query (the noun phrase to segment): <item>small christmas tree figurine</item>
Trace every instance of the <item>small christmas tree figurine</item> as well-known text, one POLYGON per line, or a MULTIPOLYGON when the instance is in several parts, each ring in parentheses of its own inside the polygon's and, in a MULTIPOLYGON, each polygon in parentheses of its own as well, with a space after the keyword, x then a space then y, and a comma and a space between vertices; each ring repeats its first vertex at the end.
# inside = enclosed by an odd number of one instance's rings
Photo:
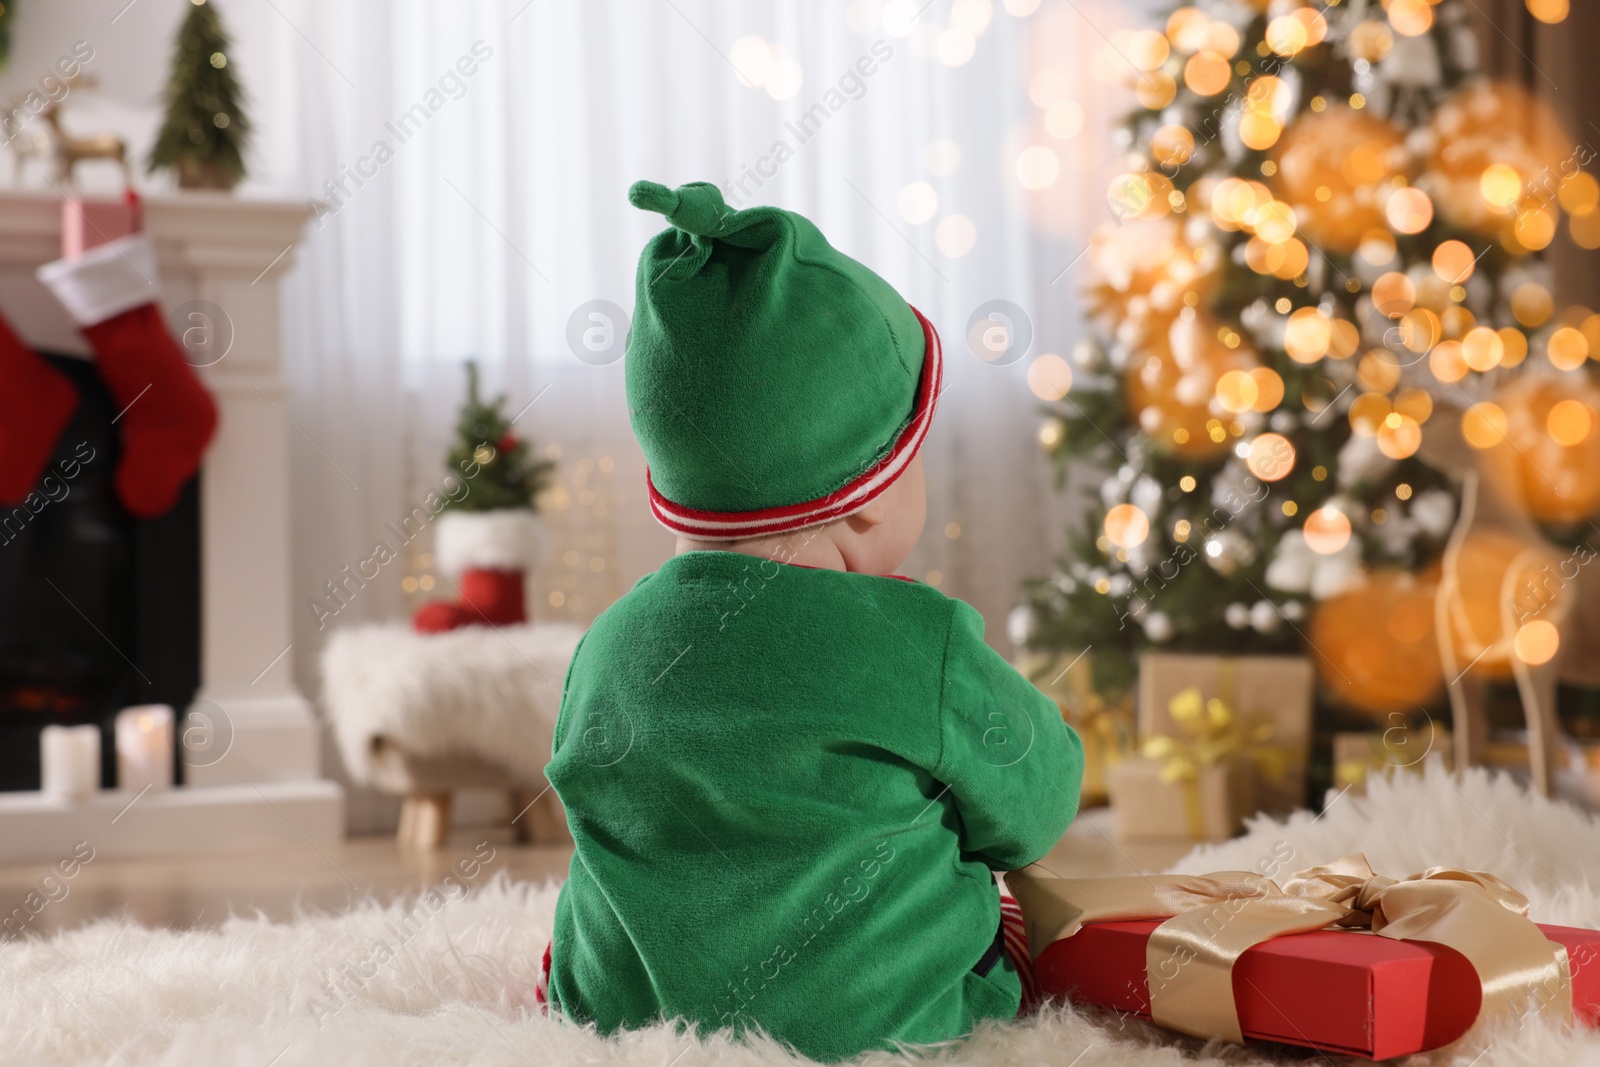
POLYGON ((473 625, 506 626, 526 622, 524 574, 532 567, 537 550, 536 496, 549 479, 554 464, 534 457, 530 443, 516 435, 504 411, 505 395, 486 401, 480 397, 476 363, 467 362, 467 396, 458 418, 456 436, 448 457, 449 472, 460 484, 452 489, 436 524, 435 549, 438 567, 460 596, 455 602, 437 601, 423 605, 413 618, 414 629, 428 634, 473 625))
POLYGON ((232 64, 229 39, 216 10, 207 0, 194 0, 176 39, 170 76, 165 91, 166 117, 149 159, 149 172, 175 168, 180 187, 230 190, 245 174, 244 154, 249 143, 250 123, 242 109, 241 92, 232 64))
POLYGON ((551 461, 534 459, 528 442, 513 433, 511 422, 502 411, 507 398, 503 395, 486 402, 480 398, 477 365, 473 362, 467 362, 468 385, 467 398, 457 421, 456 439, 447 459, 451 472, 467 472, 476 467, 479 471, 469 480, 470 492, 448 506, 460 511, 479 512, 500 509, 535 508, 535 497, 545 485, 553 468, 551 461))

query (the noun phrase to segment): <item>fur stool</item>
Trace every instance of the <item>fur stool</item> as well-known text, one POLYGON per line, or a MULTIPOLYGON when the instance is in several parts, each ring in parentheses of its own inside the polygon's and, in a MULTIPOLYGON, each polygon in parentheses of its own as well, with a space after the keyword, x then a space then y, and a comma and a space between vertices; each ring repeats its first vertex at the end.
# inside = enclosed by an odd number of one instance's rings
POLYGON ((405 847, 438 848, 448 834, 452 793, 459 788, 504 789, 511 797, 519 841, 559 842, 567 839, 565 816, 542 775, 549 758, 564 675, 582 631, 565 625, 471 626, 439 634, 419 634, 403 624, 347 627, 332 634, 322 659, 324 704, 351 780, 403 798, 398 838, 405 847))

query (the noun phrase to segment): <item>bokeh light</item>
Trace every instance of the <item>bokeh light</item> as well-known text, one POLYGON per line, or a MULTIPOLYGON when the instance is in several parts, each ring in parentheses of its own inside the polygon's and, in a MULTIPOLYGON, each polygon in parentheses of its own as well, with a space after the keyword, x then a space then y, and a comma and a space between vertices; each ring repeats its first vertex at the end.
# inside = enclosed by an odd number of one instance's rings
POLYGON ((1152 137, 1151 144, 1152 155, 1156 162, 1168 166, 1180 166, 1188 162, 1193 155, 1195 144, 1194 136, 1186 127, 1176 124, 1168 124, 1159 128, 1152 137))
POLYGON ((1554 300, 1548 289, 1536 282, 1526 282, 1517 286, 1511 296, 1511 307, 1514 316, 1521 325, 1534 329, 1547 321, 1554 312, 1554 300))
POLYGON ((1255 438, 1250 444, 1246 458, 1246 465, 1250 472, 1262 480, 1269 482, 1281 480, 1293 471, 1296 455, 1294 447, 1288 439, 1276 433, 1264 433, 1255 438))
POLYGON ((1169 16, 1166 27, 1167 36, 1178 51, 1187 54, 1198 51, 1207 45, 1207 32, 1210 21, 1206 14, 1194 6, 1178 8, 1169 16))
POLYGON ((1389 21, 1397 33, 1407 36, 1420 36, 1428 32, 1434 21, 1433 9, 1428 0, 1389 0, 1387 5, 1389 21))
POLYGON ((1399 337, 1405 349, 1418 354, 1426 353, 1446 335, 1440 317, 1427 308, 1413 308, 1400 318, 1399 337))
POLYGON ((1484 200, 1492 207, 1498 210, 1507 210, 1522 197, 1523 179, 1516 169, 1505 163, 1495 163, 1485 169, 1480 179, 1480 187, 1484 200))
POLYGON ((1363 393, 1353 401, 1348 412, 1348 418, 1353 430, 1362 436, 1375 437, 1387 418, 1393 412, 1393 405, 1387 397, 1379 393, 1363 393))
POLYGON ((1168 38, 1161 32, 1150 29, 1143 29, 1132 34, 1124 50, 1127 57, 1132 64, 1141 71, 1152 71, 1160 68, 1166 61, 1170 53, 1168 38))
POLYGON ((952 67, 961 66, 968 62, 975 55, 977 41, 973 33, 961 27, 952 26, 941 33, 938 38, 936 52, 941 62, 952 67))
POLYGON ((1398 411, 1393 411, 1385 419, 1376 436, 1377 444, 1381 453, 1392 460, 1403 460, 1415 454, 1421 443, 1422 435, 1421 428, 1415 420, 1398 411))
POLYGON ((1432 265, 1435 272, 1440 279, 1452 285, 1460 285, 1471 277, 1475 269, 1476 257, 1469 246, 1460 240, 1451 239, 1441 243, 1435 250, 1432 257, 1432 265))
POLYGON ((1047 131, 1052 137, 1063 140, 1070 139, 1082 130, 1085 120, 1084 108, 1074 100, 1062 99, 1051 103, 1044 111, 1044 124, 1047 131))
POLYGON ((1464 439, 1476 449, 1489 449, 1498 445, 1505 439, 1508 423, 1506 414, 1500 406, 1492 402, 1485 401, 1474 404, 1463 414, 1461 429, 1464 439))
POLYGON ((1158 70, 1143 74, 1135 82, 1135 95, 1141 105, 1152 110, 1158 110, 1170 105, 1176 96, 1177 86, 1175 79, 1163 70, 1158 70))
POLYGON ((932 219, 938 208, 938 195, 934 187, 929 183, 921 181, 909 183, 901 189, 897 199, 897 207, 902 218, 914 225, 920 225, 932 219))
POLYGON ((1518 630, 1513 640, 1513 650, 1516 657, 1531 666, 1538 666, 1553 659, 1560 647, 1560 636, 1556 626, 1547 620, 1535 619, 1523 624, 1518 630))
POLYGON ((1394 237, 1385 229, 1370 229, 1361 235, 1357 248, 1358 254, 1371 265, 1381 267, 1390 263, 1396 255, 1397 247, 1394 237))
POLYGON ((804 83, 804 71, 798 62, 786 56, 778 55, 765 81, 765 90, 772 99, 781 101, 791 99, 799 93, 804 83))
POLYGON ((1372 285, 1371 296, 1375 308, 1382 314, 1392 319, 1401 317, 1415 305, 1417 297, 1416 285, 1407 274, 1395 271, 1391 271, 1380 276, 1372 285))
POLYGON ((1568 325, 1554 330, 1547 341, 1547 355, 1551 364, 1560 370, 1573 370, 1583 365, 1589 353, 1587 337, 1579 330, 1568 325))
POLYGON ((1594 427, 1593 412, 1579 400, 1569 398, 1555 403, 1551 408, 1546 419, 1547 431, 1556 443, 1565 447, 1573 447, 1580 444, 1588 438, 1594 427))
POLYGON ((1529 349, 1527 336, 1519 328, 1507 326, 1496 331, 1503 344, 1502 366, 1509 367, 1519 365, 1525 360, 1529 349))
POLYGON ((1352 528, 1349 518, 1335 505, 1327 504, 1310 513, 1302 526, 1307 546, 1320 555, 1333 555, 1343 549, 1351 540, 1352 528))
POLYGON ((1415 388, 1402 391, 1396 396, 1393 403, 1394 411, 1416 422, 1419 426, 1427 422, 1433 411, 1433 401, 1431 396, 1425 389, 1415 388))
POLYGON ((970 218, 962 214, 951 214, 940 220, 935 229, 935 244, 941 253, 950 258, 959 258, 970 252, 976 243, 977 235, 976 226, 970 218))
POLYGON ((1332 338, 1332 327, 1329 319, 1316 308, 1301 308, 1291 314, 1285 326, 1284 347, 1288 355, 1297 362, 1312 363, 1327 355, 1332 338))
POLYGON ((1564 178, 1559 187, 1558 198, 1562 208, 1575 215, 1583 215, 1593 211, 1600 205, 1600 182, 1587 172, 1580 171, 1564 178))
POLYGON ((1526 7, 1533 16, 1540 21, 1550 24, 1560 23, 1566 19, 1570 11, 1570 0, 1526 0, 1526 7))
POLYGON ((1030 390, 1039 399, 1047 401, 1058 401, 1070 392, 1073 376, 1069 363, 1059 355, 1046 353, 1039 356, 1032 361, 1027 372, 1027 379, 1030 390))
POLYGON ((1463 358, 1472 371, 1485 372, 1493 369, 1501 363, 1504 355, 1504 343, 1497 332, 1486 327, 1475 327, 1467 332, 1461 340, 1463 358))
POLYGON ((1464 378, 1470 369, 1464 358, 1463 347, 1459 341, 1447 340, 1438 343, 1428 353, 1430 372, 1441 382, 1447 384, 1457 382, 1464 378))
POLYGON ((1249 373, 1257 388, 1257 394, 1252 406, 1255 411, 1265 413, 1275 410, 1283 399, 1285 390, 1282 378, 1275 370, 1265 367, 1253 368, 1249 373))
POLYGON ((1231 82, 1233 75, 1231 65, 1224 55, 1208 49, 1197 53, 1189 58, 1184 67, 1184 82, 1191 90, 1201 96, 1212 96, 1222 92, 1231 82))
POLYGON ((1431 199, 1420 189, 1410 186, 1397 190, 1391 195, 1385 209, 1386 216, 1393 229, 1404 234, 1417 234, 1425 230, 1432 222, 1434 211, 1431 199))
POLYGON ((1222 374, 1217 381, 1215 392, 1218 403, 1226 412, 1239 413, 1253 409, 1259 395, 1259 388, 1256 381, 1249 372, 1239 369, 1233 369, 1222 374))
POLYGON ((1133 504, 1123 503, 1110 508, 1104 520, 1104 533, 1108 541, 1114 546, 1121 549, 1132 549, 1143 543, 1149 534, 1150 526, 1148 517, 1144 511, 1133 504))
POLYGON ((775 57, 769 45, 760 36, 746 36, 735 41, 729 50, 729 57, 742 84, 747 87, 758 88, 764 86, 774 66, 775 57))
POLYGON ((1038 191, 1047 188, 1055 182, 1060 172, 1060 161, 1055 151, 1044 145, 1032 145, 1022 150, 1016 159, 1015 172, 1018 180, 1027 190, 1038 191))

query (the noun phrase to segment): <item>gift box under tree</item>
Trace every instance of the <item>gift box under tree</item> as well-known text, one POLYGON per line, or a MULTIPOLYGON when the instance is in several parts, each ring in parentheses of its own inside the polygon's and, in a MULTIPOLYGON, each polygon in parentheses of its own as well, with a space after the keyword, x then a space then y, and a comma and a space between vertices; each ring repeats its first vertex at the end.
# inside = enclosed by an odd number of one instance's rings
POLYGON ((1175 718, 1175 709, 1188 706, 1174 699, 1189 690, 1197 690, 1209 709, 1215 700, 1249 737, 1252 759, 1258 770, 1254 799, 1262 811, 1283 815, 1305 805, 1306 775, 1312 732, 1314 669, 1309 659, 1297 656, 1229 656, 1149 653, 1141 657, 1138 690, 1138 729, 1141 740, 1190 735, 1175 718))

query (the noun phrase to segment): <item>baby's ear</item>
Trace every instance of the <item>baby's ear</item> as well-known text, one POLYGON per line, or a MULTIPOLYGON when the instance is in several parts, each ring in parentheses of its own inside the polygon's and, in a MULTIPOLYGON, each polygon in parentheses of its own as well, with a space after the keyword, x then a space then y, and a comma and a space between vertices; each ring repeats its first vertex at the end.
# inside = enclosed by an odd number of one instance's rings
POLYGON ((850 529, 858 534, 867 532, 872 528, 883 523, 886 518, 886 509, 881 497, 875 500, 862 510, 848 517, 844 520, 850 529))

